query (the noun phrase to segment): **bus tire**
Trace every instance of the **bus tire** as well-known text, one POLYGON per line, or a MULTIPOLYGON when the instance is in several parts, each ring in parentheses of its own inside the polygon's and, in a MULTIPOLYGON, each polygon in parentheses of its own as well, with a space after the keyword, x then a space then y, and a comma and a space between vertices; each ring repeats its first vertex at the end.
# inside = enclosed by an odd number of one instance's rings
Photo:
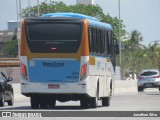
POLYGON ((31 107, 33 109, 39 109, 39 102, 37 98, 38 97, 32 97, 34 96, 30 97, 31 107))
POLYGON ((40 108, 43 109, 47 109, 48 107, 48 99, 42 99, 41 97, 40 104, 40 108))
POLYGON ((96 95, 95 97, 90 98, 90 107, 93 108, 97 108, 98 104, 98 92, 97 90, 96 95))
POLYGON ((112 81, 111 79, 110 86, 110 96, 112 96, 113 89, 112 88, 112 81))
POLYGON ((110 97, 103 97, 102 100, 102 106, 109 106, 110 104, 110 97))
POLYGON ((88 97, 84 96, 84 97, 80 99, 80 104, 82 109, 90 108, 89 107, 89 102, 88 97))
POLYGON ((40 108, 43 109, 47 109, 47 104, 45 103, 40 103, 40 108))
POLYGON ((48 102, 48 105, 49 109, 54 109, 56 104, 56 100, 55 99, 51 99, 51 97, 48 102))

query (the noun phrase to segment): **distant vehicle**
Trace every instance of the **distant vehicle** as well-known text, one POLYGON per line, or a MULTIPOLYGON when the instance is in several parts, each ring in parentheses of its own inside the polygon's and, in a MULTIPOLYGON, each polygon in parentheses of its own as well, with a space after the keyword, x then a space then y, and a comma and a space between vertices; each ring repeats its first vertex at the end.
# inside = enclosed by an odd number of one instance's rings
POLYGON ((154 88, 158 87, 160 92, 160 74, 159 70, 153 69, 149 69, 151 70, 143 70, 140 74, 138 80, 138 91, 143 91, 145 87, 146 88, 154 88))
POLYGON ((11 106, 13 105, 14 101, 14 93, 13 95, 14 91, 13 93, 13 88, 11 84, 9 84, 9 81, 12 81, 14 79, 8 78, 6 77, 3 72, 0 72, 0 107, 3 107, 5 102, 8 102, 8 105, 11 106))
POLYGON ((65 102, 71 100, 75 101, 80 100, 80 104, 82 108, 96 108, 98 105, 98 100, 102 100, 102 106, 110 106, 110 101, 111 93, 114 88, 115 78, 114 80, 115 60, 116 56, 119 52, 118 45, 116 39, 114 41, 112 25, 98 21, 97 19, 92 17, 80 14, 72 13, 49 13, 39 18, 26 18, 22 21, 21 32, 21 45, 20 51, 21 75, 20 79, 21 83, 21 93, 26 96, 31 98, 31 106, 33 109, 44 108, 55 108, 56 99, 61 102, 65 102))

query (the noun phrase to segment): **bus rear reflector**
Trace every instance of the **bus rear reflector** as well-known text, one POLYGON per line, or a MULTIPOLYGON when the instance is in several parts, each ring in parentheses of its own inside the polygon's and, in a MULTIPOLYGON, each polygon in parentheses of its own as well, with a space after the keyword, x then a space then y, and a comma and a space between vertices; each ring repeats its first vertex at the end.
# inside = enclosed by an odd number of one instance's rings
POLYGON ((24 79, 28 80, 27 73, 27 69, 25 65, 23 64, 21 64, 21 72, 24 79))
POLYGON ((87 64, 85 64, 81 67, 80 80, 82 80, 86 77, 87 71, 87 64))
POLYGON ((54 47, 50 49, 53 51, 57 50, 57 48, 54 48, 54 47))
POLYGON ((59 89, 60 87, 60 85, 58 84, 48 84, 48 89, 59 89))

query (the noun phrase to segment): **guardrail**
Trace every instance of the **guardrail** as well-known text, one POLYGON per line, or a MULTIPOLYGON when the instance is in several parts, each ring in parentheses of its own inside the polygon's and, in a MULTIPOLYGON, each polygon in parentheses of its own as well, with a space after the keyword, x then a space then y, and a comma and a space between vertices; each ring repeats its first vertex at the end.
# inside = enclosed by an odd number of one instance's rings
POLYGON ((19 67, 20 65, 20 59, 18 58, 0 58, 0 67, 19 67))
POLYGON ((132 80, 134 79, 130 80, 116 80, 115 83, 114 95, 126 94, 130 94, 128 95, 133 94, 138 94, 137 84, 137 80, 132 80))

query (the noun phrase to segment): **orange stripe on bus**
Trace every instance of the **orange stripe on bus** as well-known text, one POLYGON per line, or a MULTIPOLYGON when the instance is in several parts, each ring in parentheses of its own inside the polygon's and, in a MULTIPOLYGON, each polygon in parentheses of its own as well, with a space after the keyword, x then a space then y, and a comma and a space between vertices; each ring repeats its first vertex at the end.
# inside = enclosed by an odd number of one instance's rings
POLYGON ((21 57, 22 56, 26 56, 26 46, 27 48, 26 44, 27 46, 26 39, 26 35, 25 31, 24 20, 22 20, 21 27, 21 39, 20 52, 21 57))
POLYGON ((86 20, 84 20, 84 25, 82 37, 82 43, 81 41, 82 45, 81 47, 82 51, 82 54, 80 55, 85 56, 89 56, 89 49, 88 36, 88 21, 86 20))

